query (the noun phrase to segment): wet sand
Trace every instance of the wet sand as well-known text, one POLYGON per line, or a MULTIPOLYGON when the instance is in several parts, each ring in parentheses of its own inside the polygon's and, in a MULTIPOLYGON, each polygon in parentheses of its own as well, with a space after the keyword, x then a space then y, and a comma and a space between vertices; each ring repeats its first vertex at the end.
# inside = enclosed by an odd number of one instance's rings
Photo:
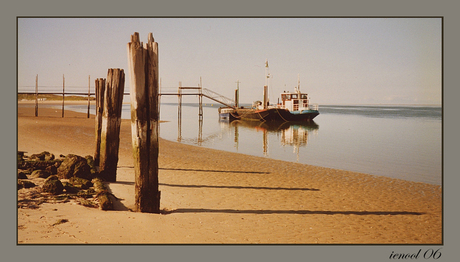
MULTIPOLYGON (((43 203, 36 209, 18 208, 18 243, 127 243, 132 244, 141 243, 245 244, 262 243, 285 244, 442 244, 442 190, 440 186, 374 176, 365 174, 288 162, 198 147, 160 139, 159 174, 161 197, 161 207, 166 214, 150 214, 129 211, 134 205, 134 175, 131 142, 130 120, 123 120, 121 125, 119 161, 116 182, 107 184, 113 194, 121 200, 116 203, 116 210, 106 211, 82 206, 73 202, 61 203, 43 203), (59 219, 68 219, 67 223, 55 224, 59 219)), ((95 148, 95 121, 93 115, 88 119, 85 114, 66 111, 63 119, 60 109, 39 108, 39 117, 35 117, 33 103, 18 102, 18 150, 25 151, 27 155, 48 151, 58 156, 62 154, 93 155, 95 148)), ((19 198, 27 197, 26 188, 18 191, 19 198)))

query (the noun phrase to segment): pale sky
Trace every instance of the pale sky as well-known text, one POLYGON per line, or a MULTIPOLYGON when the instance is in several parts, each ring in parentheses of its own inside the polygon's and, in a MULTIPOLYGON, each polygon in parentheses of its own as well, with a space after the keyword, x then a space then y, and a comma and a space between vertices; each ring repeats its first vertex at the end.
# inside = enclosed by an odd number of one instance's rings
POLYGON ((240 102, 247 103, 262 99, 262 92, 265 81, 264 61, 268 58, 271 76, 270 83, 270 101, 275 104, 280 92, 293 91, 299 74, 301 83, 301 91, 310 94, 311 102, 321 104, 442 104, 442 18, 18 18, 18 91, 34 90, 36 74, 43 89, 62 91, 62 76, 65 75, 66 90, 87 92, 89 75, 93 91, 95 78, 106 78, 108 68, 123 68, 126 75, 125 89, 129 93, 129 78, 127 47, 131 34, 139 32, 141 41, 147 42, 148 33, 152 32, 159 48, 161 86, 163 91, 176 91, 181 80, 183 86, 197 86, 202 77, 203 86, 233 99, 236 82, 240 80, 240 102))

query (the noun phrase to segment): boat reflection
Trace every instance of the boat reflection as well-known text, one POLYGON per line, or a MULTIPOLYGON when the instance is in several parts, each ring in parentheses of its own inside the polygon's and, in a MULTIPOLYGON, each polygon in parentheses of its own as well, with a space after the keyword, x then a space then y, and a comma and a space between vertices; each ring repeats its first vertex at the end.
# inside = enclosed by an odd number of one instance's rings
MULTIPOLYGON (((292 147, 293 151, 299 161, 300 147, 306 147, 308 143, 309 135, 317 133, 319 127, 314 121, 304 122, 290 122, 268 121, 264 122, 258 121, 247 121, 243 120, 225 121, 219 121, 221 130, 203 135, 203 119, 199 119, 198 124, 198 133, 196 138, 184 138, 182 132, 182 118, 178 118, 177 141, 193 144, 200 146, 208 144, 214 141, 222 139, 225 133, 229 134, 233 139, 234 148, 238 151, 240 143, 240 134, 242 135, 250 133, 262 133, 262 151, 264 156, 269 156, 269 148, 270 136, 275 136, 282 147, 292 147)), ((187 133, 189 134, 191 130, 189 124, 187 126, 187 133)), ((277 152, 271 152, 275 154, 277 152)))
POLYGON ((308 142, 308 137, 310 133, 316 133, 320 127, 314 121, 306 122, 279 122, 269 121, 265 122, 255 121, 244 121, 236 120, 231 122, 225 121, 221 121, 221 127, 234 129, 234 140, 236 149, 238 149, 239 141, 239 132, 241 128, 262 132, 263 148, 262 148, 264 156, 268 156, 269 152, 269 135, 274 134, 278 137, 282 146, 289 146, 293 147, 293 153, 297 154, 297 159, 299 156, 299 151, 300 147, 306 147, 308 142))

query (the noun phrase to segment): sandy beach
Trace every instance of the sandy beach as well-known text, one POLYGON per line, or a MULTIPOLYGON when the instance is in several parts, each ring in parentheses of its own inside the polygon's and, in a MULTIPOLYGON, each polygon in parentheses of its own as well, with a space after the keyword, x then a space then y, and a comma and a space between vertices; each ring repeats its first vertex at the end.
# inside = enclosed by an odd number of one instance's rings
MULTIPOLYGON (((442 224, 442 187, 435 185, 393 179, 346 171, 275 160, 187 145, 160 139, 159 174, 162 214, 150 214, 129 211, 134 205, 134 174, 131 141, 130 120, 123 120, 121 126, 117 182, 107 184, 111 192, 120 200, 115 203, 115 210, 105 211, 80 205, 74 202, 58 203, 49 202, 41 204, 36 208, 18 208, 18 244, 53 244, 57 243, 80 244, 124 243, 129 244, 257 244, 261 243, 280 244, 441 244, 443 239, 442 224), (55 223, 61 219, 67 219, 67 223, 55 223)), ((67 111, 62 119, 60 109, 40 108, 38 117, 34 117, 34 108, 32 102, 18 102, 18 151, 26 151, 27 155, 48 151, 58 156, 62 154, 93 155, 95 150, 95 121, 93 115, 88 119, 86 114, 67 111)), ((25 199, 31 189, 19 189, 18 199, 25 199)))

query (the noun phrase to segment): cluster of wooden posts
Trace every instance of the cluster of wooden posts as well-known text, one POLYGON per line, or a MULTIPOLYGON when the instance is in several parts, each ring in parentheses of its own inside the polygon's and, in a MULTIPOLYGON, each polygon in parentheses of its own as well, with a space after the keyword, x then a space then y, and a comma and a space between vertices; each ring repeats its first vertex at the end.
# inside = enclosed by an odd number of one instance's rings
MULTIPOLYGON (((139 40, 139 35, 136 31, 131 37, 131 42, 127 44, 129 65, 131 105, 131 124, 135 177, 135 204, 138 212, 160 213, 160 193, 158 185, 158 158, 159 146, 158 142, 159 130, 159 114, 158 91, 159 86, 158 63, 158 43, 154 41, 152 33, 148 34, 148 42, 144 44, 139 40)), ((124 69, 108 69, 107 79, 99 78, 95 80, 96 108, 96 141, 95 162, 99 167, 100 174, 103 179, 110 182, 115 182, 117 169, 122 105, 125 77, 124 69)))

